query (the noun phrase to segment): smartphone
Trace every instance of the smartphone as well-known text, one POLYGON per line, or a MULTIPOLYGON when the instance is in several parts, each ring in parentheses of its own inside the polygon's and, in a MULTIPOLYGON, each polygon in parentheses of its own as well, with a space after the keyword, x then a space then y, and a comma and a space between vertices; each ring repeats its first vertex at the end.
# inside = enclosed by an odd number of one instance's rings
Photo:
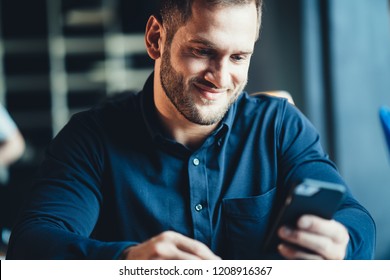
POLYGON ((340 206, 343 200, 346 191, 346 187, 342 185, 333 183, 310 179, 306 179, 294 186, 288 195, 282 207, 268 233, 265 240, 264 252, 268 253, 276 251, 276 247, 281 241, 276 233, 281 226, 285 225, 293 228, 296 227, 297 220, 304 214, 312 214, 327 219, 331 219, 340 206))

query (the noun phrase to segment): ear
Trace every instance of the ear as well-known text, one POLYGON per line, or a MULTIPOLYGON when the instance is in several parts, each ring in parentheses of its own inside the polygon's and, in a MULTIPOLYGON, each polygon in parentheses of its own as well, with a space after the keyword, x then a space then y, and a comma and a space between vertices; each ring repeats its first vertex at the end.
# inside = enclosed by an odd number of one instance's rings
POLYGON ((162 25, 155 16, 151 15, 146 25, 145 40, 147 51, 150 57, 155 60, 159 58, 161 55, 161 45, 163 29, 162 25))

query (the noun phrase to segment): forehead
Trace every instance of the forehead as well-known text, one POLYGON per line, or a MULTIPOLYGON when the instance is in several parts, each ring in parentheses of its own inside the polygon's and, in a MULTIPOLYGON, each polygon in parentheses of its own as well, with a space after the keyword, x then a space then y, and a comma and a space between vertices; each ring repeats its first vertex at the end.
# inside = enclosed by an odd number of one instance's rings
POLYGON ((175 37, 179 40, 183 40, 187 41, 195 39, 203 39, 217 45, 232 46, 248 48, 252 48, 256 40, 258 25, 258 16, 256 7, 254 2, 249 4, 222 6, 219 5, 209 6, 203 3, 203 1, 195 1, 192 8, 192 14, 186 23, 177 30, 175 37))

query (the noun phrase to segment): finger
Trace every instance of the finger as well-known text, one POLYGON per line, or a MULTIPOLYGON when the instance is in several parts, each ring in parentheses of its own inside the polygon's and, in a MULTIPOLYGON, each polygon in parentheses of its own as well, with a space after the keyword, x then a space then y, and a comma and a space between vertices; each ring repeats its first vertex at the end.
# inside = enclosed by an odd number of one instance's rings
POLYGON ((201 258, 193 254, 189 253, 188 253, 177 248, 175 245, 166 243, 162 243, 155 247, 156 252, 154 257, 151 259, 158 260, 200 260, 201 258))
POLYGON ((316 254, 311 254, 298 249, 296 247, 290 246, 286 244, 281 244, 278 246, 278 250, 281 255, 287 259, 294 260, 321 260, 325 259, 321 256, 316 254))
POLYGON ((297 221, 297 227, 300 229, 324 236, 328 237, 337 243, 347 243, 349 238, 348 232, 344 226, 340 223, 333 220, 329 220, 321 218, 316 216, 310 215, 304 215, 297 221))
MULTIPOLYGON (((279 236, 284 240, 290 243, 301 247, 312 252, 322 256, 327 256, 331 255, 335 248, 331 239, 325 236, 322 236, 318 234, 304 231, 302 230, 296 230, 285 227, 282 227, 279 231, 279 236)), ((294 249, 298 250, 297 248, 294 249)))
POLYGON ((278 233, 281 238, 291 243, 299 246, 305 249, 307 249, 320 255, 326 259, 342 259, 345 257, 348 240, 348 233, 347 236, 347 240, 344 242, 337 242, 329 237, 320 233, 312 232, 307 231, 298 229, 291 229, 286 227, 282 227, 278 233))
POLYGON ((205 244, 176 232, 168 231, 160 235, 162 239, 164 239, 168 242, 172 242, 178 250, 180 250, 184 255, 184 253, 193 255, 200 259, 211 259, 215 260, 220 258, 213 253, 205 244))
POLYGON ((176 244, 177 248, 185 252, 190 253, 200 258, 200 259, 209 260, 217 260, 221 258, 217 256, 206 246, 206 245, 196 240, 189 238, 185 236, 181 235, 176 241, 176 244))
POLYGON ((149 241, 127 248, 124 252, 122 258, 132 260, 168 260, 166 259, 175 260, 201 260, 198 256, 182 251, 177 248, 175 244, 167 240, 163 240, 158 236, 149 241))

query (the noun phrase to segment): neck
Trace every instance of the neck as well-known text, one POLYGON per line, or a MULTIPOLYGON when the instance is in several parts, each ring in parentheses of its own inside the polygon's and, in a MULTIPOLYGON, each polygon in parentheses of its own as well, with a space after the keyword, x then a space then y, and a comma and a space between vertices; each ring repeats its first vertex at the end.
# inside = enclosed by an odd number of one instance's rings
POLYGON ((166 134, 171 138, 185 146, 191 149, 195 149, 201 146, 204 141, 214 130, 218 124, 208 125, 201 125, 193 123, 188 120, 181 114, 180 114, 172 104, 171 108, 159 108, 159 102, 157 101, 158 97, 155 96, 155 102, 157 109, 158 115, 166 134))
POLYGON ((211 125, 200 125, 192 122, 186 119, 176 108, 169 100, 165 93, 162 90, 155 86, 154 89, 154 101, 157 111, 158 116, 162 125, 164 129, 165 134, 172 139, 191 149, 195 149, 202 145, 204 141, 215 129, 217 127, 218 123, 211 125), (160 92, 156 91, 160 90, 160 92))

